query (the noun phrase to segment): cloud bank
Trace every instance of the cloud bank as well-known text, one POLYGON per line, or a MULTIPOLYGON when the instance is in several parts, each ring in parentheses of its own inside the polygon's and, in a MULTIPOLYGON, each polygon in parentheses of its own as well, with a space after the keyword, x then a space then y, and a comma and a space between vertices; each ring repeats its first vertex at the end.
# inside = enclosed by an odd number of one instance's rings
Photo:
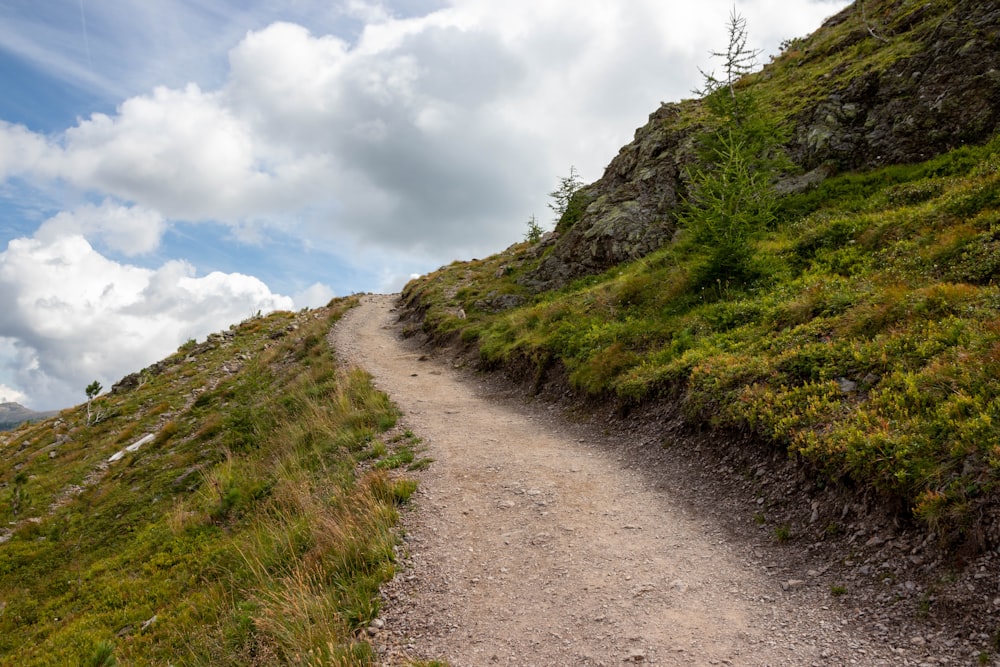
POLYGON ((114 262, 98 254, 82 235, 68 234, 50 239, 17 239, 0 256, 0 310, 6 314, 0 324, 0 338, 7 341, 8 372, 20 390, 16 394, 48 407, 80 403, 83 387, 96 378, 107 386, 119 378, 173 352, 182 341, 222 329, 259 311, 294 308, 293 299, 275 295, 258 279, 245 275, 213 273, 197 278, 192 267, 183 261, 170 261, 155 271, 114 262))
MULTIPOLYGON (((78 189, 144 207, 166 218, 263 227, 293 218, 324 239, 343 239, 403 251, 482 251, 513 240, 529 215, 544 210, 545 194, 573 163, 591 180, 661 100, 687 96, 711 50, 723 42, 729 3, 716 1, 678 7, 652 0, 639 0, 626 6, 593 1, 496 3, 466 0, 417 18, 393 19, 386 10, 354 2, 353 11, 374 17, 353 43, 333 35, 318 35, 301 25, 281 21, 247 33, 228 53, 226 79, 217 89, 204 90, 195 82, 176 88, 161 86, 122 101, 113 114, 94 113, 58 135, 42 136, 16 125, 0 124, 0 176, 65 181, 78 189)), ((798 12, 781 11, 766 0, 745 3, 752 33, 762 45, 814 25, 837 3, 809 1, 798 12)))

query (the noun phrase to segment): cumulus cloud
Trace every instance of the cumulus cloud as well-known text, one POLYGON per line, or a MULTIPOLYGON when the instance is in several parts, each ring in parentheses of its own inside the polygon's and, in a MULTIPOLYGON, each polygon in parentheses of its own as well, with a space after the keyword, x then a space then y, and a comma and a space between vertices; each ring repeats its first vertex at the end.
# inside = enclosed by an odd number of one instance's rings
POLYGON ((39 172, 43 175, 49 175, 43 165, 52 152, 52 148, 44 137, 30 131, 23 126, 13 124, 0 120, 0 179, 6 180, 10 175, 20 175, 26 173, 39 172))
POLYGON ((78 234, 91 240, 98 239, 114 250, 128 256, 132 256, 150 252, 156 249, 166 228, 166 222, 159 212, 137 206, 128 207, 106 199, 101 205, 86 204, 71 211, 62 212, 44 222, 34 236, 40 240, 53 242, 67 235, 78 234))
POLYGON ((18 391, 1 384, 0 385, 0 403, 4 403, 8 402, 19 403, 26 400, 25 395, 18 391))
POLYGON ((336 295, 331 287, 318 282, 311 285, 307 288, 294 294, 292 298, 296 308, 315 308, 324 306, 332 300, 336 295))
POLYGON ((522 76, 522 65, 503 47, 496 35, 482 29, 460 30, 445 19, 425 18, 382 24, 383 31, 367 31, 354 48, 331 36, 315 36, 300 26, 279 23, 250 35, 230 53, 231 76, 224 92, 236 114, 252 120, 255 135, 299 153, 320 153, 325 157, 327 190, 338 211, 338 216, 315 221, 311 228, 328 235, 348 235, 385 246, 469 247, 502 239, 505 224, 522 207, 524 194, 537 188, 532 183, 544 170, 532 156, 532 141, 509 128, 491 105, 513 90, 522 76))
POLYGON ((260 280, 246 275, 214 273, 198 278, 192 266, 182 261, 172 261, 155 270, 113 262, 96 252, 83 236, 71 234, 50 238, 14 239, 0 256, 0 337, 14 340, 14 359, 9 362, 17 385, 38 405, 47 409, 77 403, 83 387, 97 377, 106 385, 171 353, 183 341, 204 336, 259 311, 293 308, 292 299, 272 293, 260 280))
MULTIPOLYGON (((354 42, 283 21, 250 31, 230 50, 225 85, 208 91, 193 83, 177 88, 162 86, 122 102, 114 114, 94 113, 57 137, 41 137, 16 126, 0 125, 0 174, 16 172, 65 180, 75 186, 153 210, 167 218, 220 222, 242 229, 296 218, 312 233, 446 255, 485 251, 516 238, 528 215, 544 212, 545 195, 572 163, 592 180, 659 101, 687 96, 711 50, 721 45, 730 2, 712 0, 693 6, 640 0, 626 7, 596 0, 566 2, 455 0, 449 6, 412 18, 393 18, 390 5, 353 1, 341 10, 367 22, 354 42)), ((814 0, 793 12, 776 9, 772 0, 743 2, 754 39, 762 45, 805 32, 837 4, 814 0)))
POLYGON ((317 162, 311 155, 287 154, 273 160, 264 141, 253 134, 247 121, 225 105, 217 93, 205 92, 192 84, 181 90, 157 88, 151 95, 131 98, 121 105, 115 117, 96 113, 65 133, 60 175, 83 188, 111 193, 120 198, 157 209, 168 217, 195 220, 236 221, 293 209, 312 198, 317 162))

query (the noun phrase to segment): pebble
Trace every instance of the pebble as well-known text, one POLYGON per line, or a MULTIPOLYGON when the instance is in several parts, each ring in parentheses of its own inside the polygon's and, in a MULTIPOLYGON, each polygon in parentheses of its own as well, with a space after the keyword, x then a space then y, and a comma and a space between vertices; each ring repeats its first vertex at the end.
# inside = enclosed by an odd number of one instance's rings
POLYGON ((645 652, 642 649, 634 648, 629 650, 628 655, 625 661, 638 662, 642 662, 645 660, 646 656, 645 652))

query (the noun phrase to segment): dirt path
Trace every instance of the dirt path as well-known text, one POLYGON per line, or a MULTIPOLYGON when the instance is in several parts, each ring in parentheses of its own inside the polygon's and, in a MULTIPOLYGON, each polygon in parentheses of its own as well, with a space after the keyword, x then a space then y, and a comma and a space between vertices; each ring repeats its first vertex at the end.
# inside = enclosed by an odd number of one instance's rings
POLYGON ((593 427, 568 422, 550 410, 493 399, 477 377, 458 371, 399 340, 390 296, 368 296, 332 331, 331 338, 342 356, 367 370, 405 413, 405 424, 424 440, 434 463, 420 475, 414 510, 406 515, 405 567, 390 587, 377 638, 387 664, 404 664, 406 658, 445 659, 454 667, 478 665, 614 665, 629 661, 655 665, 917 665, 891 646, 854 636, 819 596, 810 596, 767 575, 723 529, 670 494, 670 478, 630 463, 593 427))

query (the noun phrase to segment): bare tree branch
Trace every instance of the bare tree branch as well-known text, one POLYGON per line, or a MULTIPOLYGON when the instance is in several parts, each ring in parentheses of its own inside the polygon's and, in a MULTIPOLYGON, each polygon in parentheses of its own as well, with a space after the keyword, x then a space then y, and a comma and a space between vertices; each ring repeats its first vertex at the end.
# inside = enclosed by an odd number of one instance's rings
POLYGON ((888 43, 889 40, 877 34, 867 19, 865 7, 863 1, 859 0, 859 4, 861 11, 863 23, 871 36, 884 43, 888 43))

